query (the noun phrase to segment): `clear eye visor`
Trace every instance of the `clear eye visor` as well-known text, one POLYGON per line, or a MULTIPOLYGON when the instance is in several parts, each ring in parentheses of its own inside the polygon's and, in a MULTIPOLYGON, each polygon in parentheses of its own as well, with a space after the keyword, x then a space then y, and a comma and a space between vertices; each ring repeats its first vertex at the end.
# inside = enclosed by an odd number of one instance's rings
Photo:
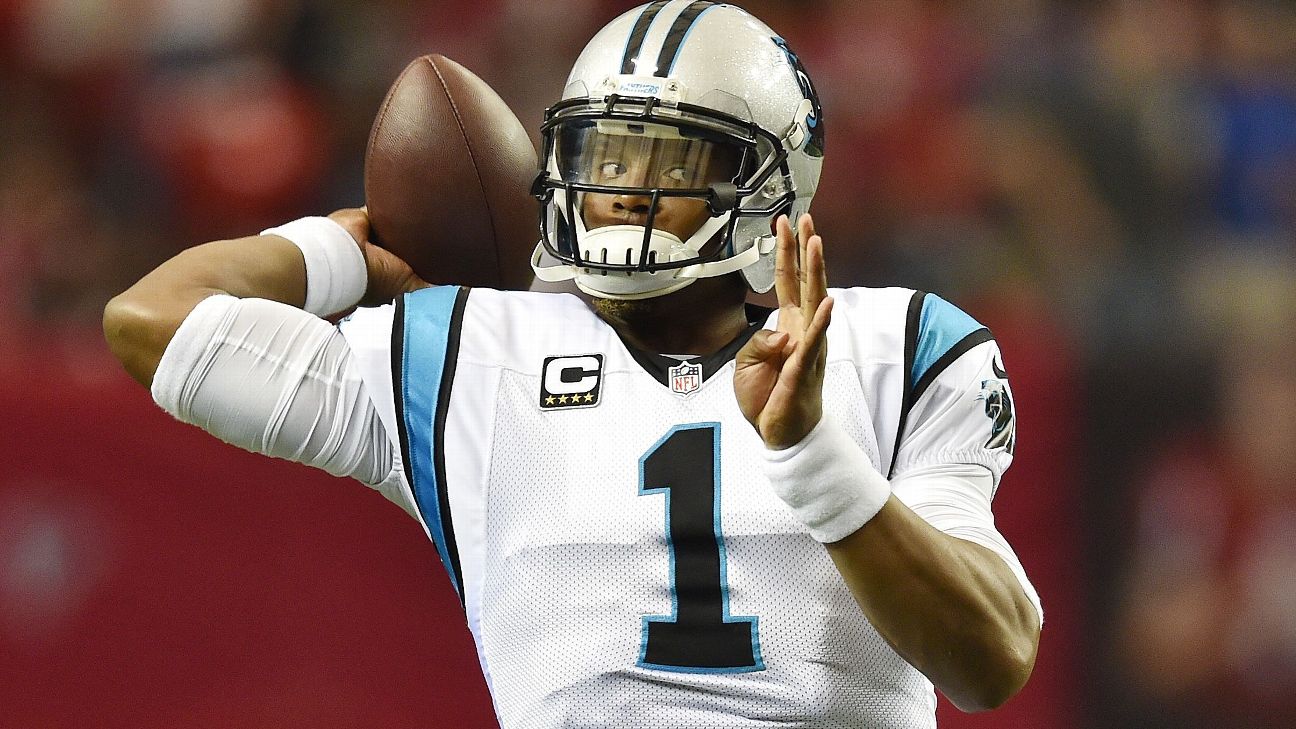
POLYGON ((754 150, 703 132, 664 124, 604 119, 600 120, 577 120, 560 126, 556 140, 555 159, 559 178, 565 183, 575 183, 587 191, 635 191, 670 190, 677 194, 705 197, 709 194, 711 185, 718 183, 738 184, 745 166, 750 167, 754 150))
POLYGON ((666 106, 655 97, 624 97, 612 94, 601 100, 577 97, 560 102, 546 111, 543 127, 543 159, 557 162, 557 168, 549 167, 550 183, 629 189, 661 190, 664 195, 707 196, 715 184, 734 185, 739 198, 753 194, 775 170, 786 170, 787 153, 778 137, 750 121, 750 113, 742 101, 717 92, 706 97, 716 107, 732 107, 728 113, 710 107, 681 103, 666 106), (641 184, 634 184, 626 177, 598 179, 616 167, 597 168, 593 155, 615 151, 641 153, 638 159, 658 166, 640 164, 641 184), (695 166, 676 169, 660 166, 692 160, 695 166))

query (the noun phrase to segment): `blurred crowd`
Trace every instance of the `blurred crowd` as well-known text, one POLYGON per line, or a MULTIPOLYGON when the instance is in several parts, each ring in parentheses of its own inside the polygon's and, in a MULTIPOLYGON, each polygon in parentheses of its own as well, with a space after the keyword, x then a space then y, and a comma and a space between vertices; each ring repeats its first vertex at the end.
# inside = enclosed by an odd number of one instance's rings
MULTIPOLYGON (((902 285, 940 292, 989 324, 1001 341, 1021 402, 1020 471, 1004 496, 1034 521, 1012 533, 1069 645, 1068 689, 1080 708, 1077 727, 1267 727, 1296 725, 1296 476, 1296 57, 1296 3, 1281 0, 754 0, 742 4, 788 37, 820 88, 828 131, 825 178, 814 205, 833 284, 902 285)), ((21 361, 24 350, 94 334, 104 302, 159 262, 190 245, 361 202, 364 148, 370 124, 386 89, 409 59, 442 52, 485 78, 533 132, 584 41, 629 0, 0 0, 0 363, 21 361)))

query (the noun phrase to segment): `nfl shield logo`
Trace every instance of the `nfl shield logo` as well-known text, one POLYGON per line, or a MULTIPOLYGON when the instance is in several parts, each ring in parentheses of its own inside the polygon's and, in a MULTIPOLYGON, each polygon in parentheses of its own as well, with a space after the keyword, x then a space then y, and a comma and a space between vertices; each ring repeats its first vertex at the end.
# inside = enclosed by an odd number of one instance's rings
POLYGON ((699 389, 701 382, 701 367, 699 363, 689 363, 685 362, 668 369, 668 377, 672 391, 681 395, 688 395, 699 389))

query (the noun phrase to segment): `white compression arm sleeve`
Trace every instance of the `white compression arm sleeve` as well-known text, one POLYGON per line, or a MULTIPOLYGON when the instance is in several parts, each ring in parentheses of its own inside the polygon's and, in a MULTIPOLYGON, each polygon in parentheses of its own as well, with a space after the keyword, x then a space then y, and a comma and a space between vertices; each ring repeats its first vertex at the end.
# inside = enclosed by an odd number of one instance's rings
POLYGON ((202 301, 186 318, 165 351, 152 383, 153 399, 176 418, 199 427, 240 448, 317 467, 337 476, 353 477, 384 492, 387 497, 404 506, 392 444, 369 397, 358 368, 343 336, 330 323, 297 308, 263 299, 243 299, 218 294, 202 301))

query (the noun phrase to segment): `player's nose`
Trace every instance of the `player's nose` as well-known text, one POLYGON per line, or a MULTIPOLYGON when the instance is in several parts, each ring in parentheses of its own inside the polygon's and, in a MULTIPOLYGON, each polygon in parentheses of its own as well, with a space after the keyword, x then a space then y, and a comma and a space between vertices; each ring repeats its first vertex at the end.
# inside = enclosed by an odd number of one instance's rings
MULTIPOLYGON (((623 193, 617 195, 613 198, 612 205, 613 210, 619 214, 641 215, 646 216, 653 208, 653 200, 650 194, 623 193)), ((658 204, 658 210, 660 210, 660 204, 658 204)))
MULTIPOLYGON (((584 198, 583 213, 586 224, 590 229, 613 225, 646 225, 652 210, 652 195, 630 191, 614 194, 589 194, 584 198)), ((664 210, 659 199, 655 218, 659 218, 664 210)))

